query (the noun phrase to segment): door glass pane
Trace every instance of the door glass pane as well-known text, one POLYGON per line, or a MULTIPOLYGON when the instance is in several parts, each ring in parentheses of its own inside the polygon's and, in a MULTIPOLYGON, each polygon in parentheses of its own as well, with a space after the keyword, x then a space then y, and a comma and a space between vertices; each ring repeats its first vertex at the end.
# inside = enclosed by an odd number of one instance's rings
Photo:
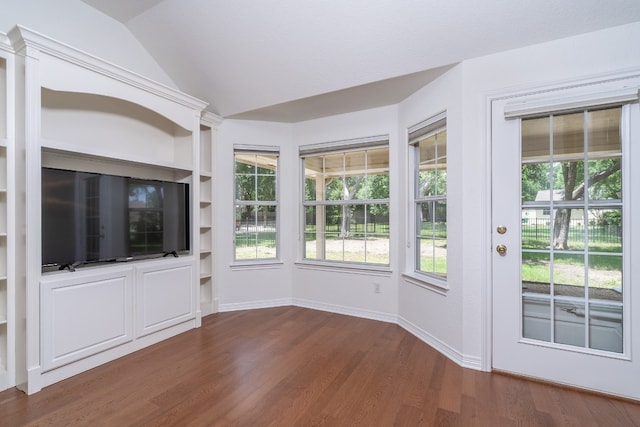
POLYGON ((588 176, 590 181, 588 195, 590 200, 600 201, 605 200, 620 200, 622 197, 622 178, 621 157, 611 157, 606 159, 592 160, 588 161, 588 176))
POLYGON ((522 252, 522 287, 523 293, 527 293, 534 294, 538 296, 550 296, 551 271, 550 267, 551 265, 550 256, 548 253, 536 252, 531 252, 524 250, 522 252))
POLYGON ((588 227, 589 243, 588 241, 589 250, 595 252, 604 252, 622 254, 622 248, 623 239, 622 230, 622 210, 618 207, 611 207, 613 208, 589 209, 589 222, 588 227))
POLYGON ((553 139, 552 143, 553 147, 553 155, 554 161, 562 161, 582 159, 584 152, 584 112, 554 116, 552 124, 553 126, 553 139))
POLYGON ((559 344, 565 344, 582 347, 585 347, 585 307, 584 302, 560 300, 556 299, 554 304, 555 308, 554 313, 554 332, 555 342, 559 344))
POLYGON ((550 174, 549 161, 545 162, 523 163, 521 172, 522 176, 522 202, 532 202, 549 201, 551 197, 550 174))
POLYGON ((622 256, 615 254, 599 254, 597 255, 589 255, 589 265, 588 276, 589 296, 590 300, 601 300, 622 302, 622 290, 623 286, 622 277, 622 256))
POLYGON ((522 299, 523 311, 523 337, 526 338, 549 342, 551 341, 550 302, 549 298, 542 298, 529 294, 525 294, 522 299))
POLYGON ((594 302, 589 304, 589 336, 590 348, 621 353, 623 350, 622 304, 610 304, 602 302, 594 302))
POLYGON ((573 254, 561 253, 555 252, 552 264, 554 295, 559 295, 580 298, 584 298, 585 294, 585 275, 584 254, 573 254))
POLYGON ((521 212, 523 337, 562 344, 616 352, 622 352, 623 263, 622 242, 622 150, 620 126, 621 108, 604 109, 522 120, 521 212))
POLYGON ((560 208, 553 210, 553 247, 555 251, 578 250, 583 250, 585 243, 584 208, 560 208))

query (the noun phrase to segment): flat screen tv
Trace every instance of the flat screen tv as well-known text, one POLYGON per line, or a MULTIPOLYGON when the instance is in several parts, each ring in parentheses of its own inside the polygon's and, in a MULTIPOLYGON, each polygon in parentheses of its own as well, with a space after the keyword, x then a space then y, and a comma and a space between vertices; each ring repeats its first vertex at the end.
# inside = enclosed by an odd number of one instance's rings
POLYGON ((58 266, 62 269, 67 267, 71 270, 79 264, 97 262, 127 260, 155 255, 176 254, 190 249, 189 204, 189 184, 166 181, 144 179, 42 167, 42 267, 58 266))

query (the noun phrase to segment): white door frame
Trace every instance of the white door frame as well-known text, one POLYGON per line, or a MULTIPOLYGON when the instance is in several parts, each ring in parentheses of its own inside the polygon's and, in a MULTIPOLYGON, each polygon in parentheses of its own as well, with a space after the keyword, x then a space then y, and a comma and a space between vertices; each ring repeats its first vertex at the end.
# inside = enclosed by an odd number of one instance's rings
MULTIPOLYGON (((640 69, 635 69, 603 75, 598 75, 578 80, 558 82, 545 85, 530 86, 518 88, 508 91, 503 91, 488 93, 485 98, 486 134, 486 151, 485 156, 486 168, 485 173, 487 201, 485 212, 485 233, 483 234, 484 246, 488 250, 485 254, 486 281, 483 290, 483 297, 482 318, 483 324, 482 359, 481 368, 486 371, 493 371, 493 283, 494 275, 492 270, 493 266, 493 242, 494 230, 492 230, 493 206, 492 194, 493 186, 492 180, 494 137, 492 126, 493 106, 495 101, 523 99, 527 96, 531 98, 547 96, 551 96, 555 91, 575 89, 576 93, 583 92, 588 92, 595 82, 605 85, 610 83, 614 86, 619 81, 629 79, 640 79, 640 69)), ((640 232, 631 230, 635 239, 640 236, 640 232)), ((592 100, 593 96, 587 96, 584 100, 592 100)), ((580 96, 576 96, 576 102, 580 102, 580 96)), ((563 100, 566 104, 566 95, 563 100)), ((634 347, 639 346, 636 342, 634 347)))

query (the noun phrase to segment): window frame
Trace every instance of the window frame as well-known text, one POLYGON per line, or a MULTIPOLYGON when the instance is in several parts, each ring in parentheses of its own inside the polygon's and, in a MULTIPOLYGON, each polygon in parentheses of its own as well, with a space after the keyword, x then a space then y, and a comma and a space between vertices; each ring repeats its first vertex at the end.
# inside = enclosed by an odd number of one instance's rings
MULTIPOLYGON (((280 176, 280 148, 273 146, 239 145, 234 145, 233 156, 233 203, 232 208, 233 228, 233 259, 232 266, 256 266, 274 264, 280 264, 280 203, 279 198, 280 176), (239 206, 267 206, 275 208, 275 255, 271 257, 241 258, 237 258, 236 233, 237 229, 236 216, 236 208, 239 206), (239 155, 271 156, 275 157, 275 185, 274 192, 276 197, 272 200, 258 200, 256 191, 255 200, 241 200, 237 199, 237 185, 236 156, 239 155)), ((259 164, 255 163, 256 169, 253 174, 256 178, 256 186, 257 182, 259 164)), ((254 247, 257 253, 259 247, 256 243, 254 247)))
MULTIPOLYGON (((447 132, 447 114, 445 110, 407 128, 408 164, 408 190, 409 208, 407 214, 407 260, 407 272, 402 275, 408 282, 434 291, 444 295, 449 290, 448 279, 448 272, 449 262, 447 262, 447 271, 444 276, 429 272, 420 269, 421 263, 420 247, 417 240, 429 240, 424 236, 420 237, 417 210, 420 204, 432 202, 444 202, 446 207, 448 203, 448 172, 447 176, 447 183, 444 194, 439 194, 432 196, 418 197, 419 164, 420 160, 419 142, 442 131, 447 132)), ((448 154, 443 155, 437 159, 444 158, 446 166, 448 154)), ((444 143, 448 153, 448 136, 444 143)), ((448 215, 445 216, 448 227, 448 215)), ((450 234, 447 230, 447 240, 450 234)))
MULTIPOLYGON (((325 268, 332 268, 338 271, 351 270, 386 273, 390 272, 391 258, 391 229, 387 234, 389 242, 389 256, 386 263, 363 262, 357 261, 344 261, 344 247, 343 250, 343 260, 327 259, 326 254, 319 258, 306 258, 306 208, 313 206, 334 206, 353 205, 367 207, 374 205, 387 204, 390 216, 391 206, 391 199, 390 194, 384 199, 320 200, 306 200, 305 193, 307 175, 305 169, 305 162, 306 158, 351 153, 362 153, 366 160, 365 176, 372 176, 367 173, 369 169, 369 160, 366 152, 381 149, 387 149, 387 170, 386 174, 391 182, 390 165, 390 147, 388 134, 369 137, 300 146, 299 151, 300 177, 300 227, 299 225, 301 243, 298 263, 325 268)), ((346 177, 345 171, 349 170, 343 162, 342 178, 346 177)), ((365 244, 364 255, 366 260, 368 251, 365 244)), ((365 227, 369 223, 365 221, 365 227)))

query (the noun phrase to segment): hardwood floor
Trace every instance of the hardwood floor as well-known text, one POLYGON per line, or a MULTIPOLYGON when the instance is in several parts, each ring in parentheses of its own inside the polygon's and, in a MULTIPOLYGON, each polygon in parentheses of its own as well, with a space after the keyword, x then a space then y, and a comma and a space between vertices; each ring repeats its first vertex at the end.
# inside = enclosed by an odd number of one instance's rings
POLYGON ((231 426, 513 426, 640 426, 640 404, 605 397, 504 375, 487 373, 461 368, 397 325, 295 307, 284 307, 215 314, 205 318, 201 327, 46 388, 30 397, 15 389, 0 392, 0 426, 40 425, 45 426, 231 426))

